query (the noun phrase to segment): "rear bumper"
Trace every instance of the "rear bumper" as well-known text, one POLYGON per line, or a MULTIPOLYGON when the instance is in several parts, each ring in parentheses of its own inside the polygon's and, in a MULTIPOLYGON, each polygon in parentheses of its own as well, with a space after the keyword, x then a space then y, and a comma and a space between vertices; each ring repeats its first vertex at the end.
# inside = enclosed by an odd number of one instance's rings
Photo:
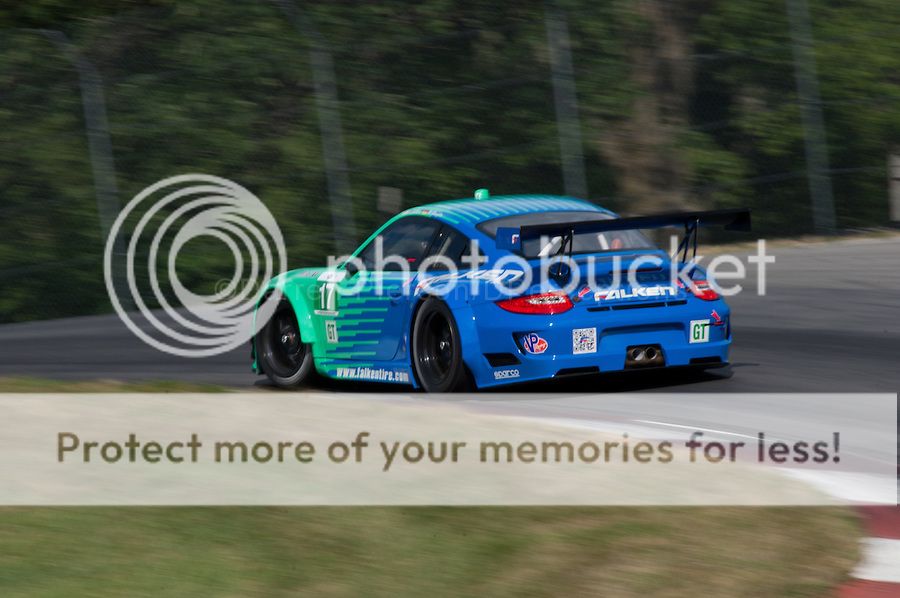
POLYGON ((630 347, 652 345, 662 353, 665 367, 700 365, 712 366, 727 363, 731 341, 729 309, 723 300, 708 302, 697 300, 682 305, 619 311, 591 312, 584 308, 552 316, 539 316, 511 314, 490 303, 473 306, 472 316, 477 342, 464 343, 464 357, 479 387, 490 387, 511 383, 540 380, 566 375, 621 371, 626 369, 626 354, 630 347), (691 322, 709 320, 707 341, 691 342, 691 322), (530 332, 538 336, 540 353, 530 352, 521 338, 530 332), (581 339, 580 349, 576 347, 576 339, 581 339), (714 309, 719 320, 710 316, 714 309))

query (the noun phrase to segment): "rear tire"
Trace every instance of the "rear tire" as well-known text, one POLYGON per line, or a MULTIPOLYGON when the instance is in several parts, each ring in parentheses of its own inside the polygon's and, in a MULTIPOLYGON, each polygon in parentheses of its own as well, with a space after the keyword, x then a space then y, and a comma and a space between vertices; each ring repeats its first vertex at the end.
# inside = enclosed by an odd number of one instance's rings
POLYGON ((463 361, 459 331, 452 313, 445 303, 436 298, 432 297, 425 300, 416 313, 412 331, 411 354, 414 373, 419 384, 427 393, 444 393, 471 390, 473 386, 470 375, 463 361))
POLYGON ((275 385, 284 388, 294 388, 306 382, 313 369, 313 360, 311 348, 301 337, 296 315, 290 302, 286 299, 282 298, 270 319, 258 333, 256 339, 256 348, 258 363, 262 370, 275 385))

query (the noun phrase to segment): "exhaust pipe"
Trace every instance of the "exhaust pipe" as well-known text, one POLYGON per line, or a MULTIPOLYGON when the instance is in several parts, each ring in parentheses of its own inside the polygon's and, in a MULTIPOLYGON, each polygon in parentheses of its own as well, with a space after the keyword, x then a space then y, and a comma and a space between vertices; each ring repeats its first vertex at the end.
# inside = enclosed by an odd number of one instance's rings
POLYGON ((665 365, 665 359, 660 347, 657 345, 645 345, 641 346, 632 346, 627 348, 626 355, 625 368, 661 367, 665 365))

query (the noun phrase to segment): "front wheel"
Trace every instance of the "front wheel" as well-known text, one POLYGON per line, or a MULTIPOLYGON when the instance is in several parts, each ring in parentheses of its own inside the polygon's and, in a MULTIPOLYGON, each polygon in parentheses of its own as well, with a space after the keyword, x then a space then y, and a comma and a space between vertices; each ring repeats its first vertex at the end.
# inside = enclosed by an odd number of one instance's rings
POLYGON ((303 383, 310 375, 313 365, 312 353, 308 344, 303 342, 293 307, 286 299, 281 299, 272 316, 258 334, 256 340, 256 348, 258 361, 262 370, 273 383, 282 388, 293 388, 303 383))
POLYGON ((417 311, 412 330, 412 361, 417 380, 425 391, 431 393, 441 393, 459 391, 470 389, 472 385, 469 375, 462 358, 462 350, 458 328, 450 310, 443 302, 435 298, 428 298, 417 311))

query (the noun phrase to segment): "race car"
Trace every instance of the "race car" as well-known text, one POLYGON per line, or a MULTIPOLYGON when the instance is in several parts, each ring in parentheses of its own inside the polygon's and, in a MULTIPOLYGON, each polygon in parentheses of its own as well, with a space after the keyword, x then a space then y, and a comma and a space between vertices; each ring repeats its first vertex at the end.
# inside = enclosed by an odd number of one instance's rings
POLYGON ((295 269, 273 278, 261 293, 251 351, 253 372, 266 375, 275 385, 288 388, 304 384, 315 374, 336 379, 405 384, 434 394, 583 374, 681 366, 714 367, 727 364, 732 337, 729 307, 688 254, 696 255, 698 226, 721 225, 730 230, 749 230, 750 216, 747 209, 673 213, 623 218, 588 201, 556 196, 528 195, 493 197, 479 189, 474 198, 439 202, 408 209, 382 225, 348 258, 331 267, 295 269), (656 247, 642 230, 678 226, 684 231, 674 256, 656 247))

